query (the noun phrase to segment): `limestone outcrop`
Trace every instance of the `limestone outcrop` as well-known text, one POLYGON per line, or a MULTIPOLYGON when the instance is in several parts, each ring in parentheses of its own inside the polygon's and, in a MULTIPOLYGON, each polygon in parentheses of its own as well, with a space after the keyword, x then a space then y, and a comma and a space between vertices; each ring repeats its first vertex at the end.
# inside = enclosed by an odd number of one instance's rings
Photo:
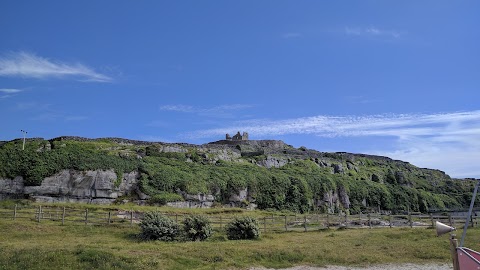
POLYGON ((13 198, 27 198, 45 202, 76 202, 106 204, 128 200, 141 204, 146 202, 164 204, 176 207, 211 207, 219 204, 246 207, 255 207, 256 202, 260 208, 289 209, 293 211, 303 211, 314 208, 334 212, 382 207, 399 211, 406 208, 398 202, 396 186, 409 189, 422 188, 432 185, 427 194, 419 192, 418 200, 399 201, 412 209, 423 211, 450 203, 454 206, 463 204, 463 197, 442 201, 433 195, 445 192, 443 185, 456 188, 452 195, 461 194, 469 187, 462 182, 454 185, 451 178, 442 171, 418 168, 408 163, 384 157, 340 152, 331 153, 312 150, 302 146, 297 148, 278 140, 247 140, 248 136, 236 134, 235 138, 199 145, 179 143, 146 142, 116 138, 105 138, 93 139, 74 137, 62 137, 46 140, 39 138, 31 138, 26 141, 30 147, 29 153, 21 151, 22 140, 15 140, 5 143, 0 142, 0 176, 0 199, 13 198), (132 171, 118 176, 117 171, 132 171), (379 206, 378 193, 384 198, 379 206), (77 168, 90 168, 95 170, 81 171, 77 168))
POLYGON ((117 174, 112 170, 79 171, 73 170, 63 170, 53 176, 45 178, 40 186, 25 186, 24 181, 22 177, 17 177, 13 179, 0 179, 0 198, 30 198, 42 202, 75 202, 105 204, 113 203, 118 197, 133 193, 142 193, 138 190, 139 172, 134 172, 126 173, 119 179, 117 179, 117 174))
MULTIPOLYGON (((138 185, 139 181, 140 173, 136 171, 128 173, 124 173, 120 180, 117 175, 113 170, 99 170, 87 171, 63 170, 53 176, 45 178, 40 186, 25 186, 23 177, 17 177, 13 179, 6 179, 0 178, 0 200, 5 199, 15 199, 28 198, 40 202, 46 202, 50 203, 61 202, 89 203, 96 204, 112 204, 119 198, 125 195, 132 195, 137 198, 136 202, 143 205, 149 197, 141 192, 138 185)), ((189 194, 182 191, 178 191, 185 201, 168 202, 167 206, 183 208, 208 208, 213 206, 215 200, 215 196, 211 194, 189 194)), ((244 201, 250 200, 247 188, 241 190, 236 194, 231 195, 229 201, 230 206, 241 206, 244 201)))

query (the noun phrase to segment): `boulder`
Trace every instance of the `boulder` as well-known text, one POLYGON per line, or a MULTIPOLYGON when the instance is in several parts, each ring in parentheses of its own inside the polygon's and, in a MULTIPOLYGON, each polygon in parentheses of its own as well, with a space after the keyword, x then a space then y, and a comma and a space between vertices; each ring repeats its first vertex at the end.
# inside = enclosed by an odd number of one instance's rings
POLYGON ((288 159, 284 157, 277 157, 269 155, 264 159, 260 160, 256 162, 257 165, 263 167, 270 168, 274 167, 275 168, 279 168, 287 164, 288 164, 288 159))
POLYGON ((333 167, 335 175, 336 174, 342 174, 344 173, 344 169, 342 164, 332 164, 331 166, 333 167))

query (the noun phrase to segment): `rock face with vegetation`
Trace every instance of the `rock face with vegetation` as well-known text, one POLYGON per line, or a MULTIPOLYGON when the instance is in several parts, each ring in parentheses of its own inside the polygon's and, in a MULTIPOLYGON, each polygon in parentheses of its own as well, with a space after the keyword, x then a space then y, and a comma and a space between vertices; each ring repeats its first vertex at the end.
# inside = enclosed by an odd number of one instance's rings
POLYGON ((217 205, 224 205, 299 212, 314 211, 338 212, 347 210, 353 213, 370 209, 396 211, 411 210, 425 212, 432 209, 459 208, 467 206, 471 195, 471 182, 453 179, 441 171, 419 168, 408 163, 384 157, 349 153, 326 153, 308 149, 304 147, 296 148, 277 140, 243 141, 224 140, 202 145, 155 143, 115 138, 93 139, 74 137, 60 137, 49 140, 37 138, 27 140, 26 148, 22 151, 22 140, 16 140, 0 143, 0 198, 28 198, 49 202, 66 201, 96 203, 113 203, 128 200, 140 203, 163 204, 181 207, 211 207, 217 205))

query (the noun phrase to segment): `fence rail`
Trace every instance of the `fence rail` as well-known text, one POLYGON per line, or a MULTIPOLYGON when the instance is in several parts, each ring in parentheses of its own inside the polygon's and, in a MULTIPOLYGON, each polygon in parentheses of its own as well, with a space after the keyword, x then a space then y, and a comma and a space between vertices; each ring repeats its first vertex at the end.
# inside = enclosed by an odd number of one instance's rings
MULTIPOLYGON (((454 216, 448 213, 424 214, 413 213, 402 215, 386 215, 375 213, 350 215, 338 214, 273 215, 257 217, 260 228, 263 232, 296 231, 305 231, 323 229, 334 227, 355 228, 402 227, 433 227, 436 220, 457 227, 465 226, 465 216, 454 216)), ((23 220, 33 222, 49 222, 64 225, 68 224, 79 225, 110 225, 125 226, 137 224, 142 220, 144 213, 140 211, 113 210, 109 211, 100 209, 84 209, 56 206, 40 206, 36 207, 26 206, 28 207, 15 205, 14 207, 0 209, 0 220, 23 220)), ((221 229, 234 218, 230 215, 209 215, 208 217, 214 229, 221 229)), ((163 213, 179 223, 183 222, 187 215, 181 214, 163 213)), ((479 217, 473 216, 470 221, 471 226, 477 226, 479 217)))

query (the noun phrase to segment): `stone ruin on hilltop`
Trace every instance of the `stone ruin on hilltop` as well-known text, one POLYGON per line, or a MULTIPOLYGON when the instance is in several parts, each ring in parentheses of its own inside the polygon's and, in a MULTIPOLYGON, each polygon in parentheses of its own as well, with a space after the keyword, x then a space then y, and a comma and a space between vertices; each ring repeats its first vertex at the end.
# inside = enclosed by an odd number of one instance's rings
POLYGON ((226 136, 226 140, 231 141, 245 141, 249 139, 248 136, 249 136, 247 132, 243 132, 243 134, 242 136, 238 130, 237 134, 232 137, 227 133, 226 136))

